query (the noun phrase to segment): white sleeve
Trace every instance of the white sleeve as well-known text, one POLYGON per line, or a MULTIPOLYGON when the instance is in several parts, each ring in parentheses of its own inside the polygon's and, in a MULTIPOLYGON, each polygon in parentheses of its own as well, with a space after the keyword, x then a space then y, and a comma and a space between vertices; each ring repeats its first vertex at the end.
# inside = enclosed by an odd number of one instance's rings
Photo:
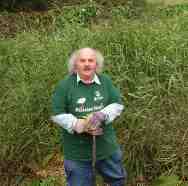
POLYGON ((102 110, 100 111, 106 115, 106 124, 107 124, 111 122, 120 115, 124 108, 125 107, 121 104, 115 103, 113 103, 109 105, 102 109, 102 110))
POLYGON ((70 114, 62 113, 64 114, 60 114, 52 116, 51 119, 52 121, 65 129, 70 133, 74 133, 73 129, 77 121, 77 119, 74 115, 70 114))

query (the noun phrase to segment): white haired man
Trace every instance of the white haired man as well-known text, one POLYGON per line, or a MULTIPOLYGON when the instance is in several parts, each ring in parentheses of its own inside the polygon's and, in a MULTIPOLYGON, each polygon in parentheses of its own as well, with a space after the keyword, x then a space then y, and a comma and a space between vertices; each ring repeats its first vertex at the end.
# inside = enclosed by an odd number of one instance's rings
POLYGON ((61 143, 63 148, 64 160, 64 164, 68 186, 93 186, 92 173, 93 175, 92 166, 92 136, 96 135, 96 168, 100 175, 103 177, 104 181, 112 186, 121 186, 125 185, 127 174, 122 164, 122 153, 116 139, 116 136, 112 124, 115 118, 121 114, 123 107, 120 97, 119 91, 113 86, 112 82, 108 76, 101 73, 103 66, 103 57, 100 52, 92 48, 81 48, 73 53, 70 58, 68 63, 69 71, 69 75, 62 80, 57 86, 53 95, 52 103, 53 107, 53 113, 52 120, 60 126, 62 127, 62 139, 61 143))

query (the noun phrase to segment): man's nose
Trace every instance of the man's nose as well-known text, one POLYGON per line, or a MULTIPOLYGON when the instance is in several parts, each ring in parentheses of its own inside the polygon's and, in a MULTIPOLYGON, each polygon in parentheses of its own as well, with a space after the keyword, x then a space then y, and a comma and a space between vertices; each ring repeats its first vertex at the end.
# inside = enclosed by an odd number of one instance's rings
POLYGON ((85 63, 85 65, 89 65, 89 60, 86 60, 85 63))

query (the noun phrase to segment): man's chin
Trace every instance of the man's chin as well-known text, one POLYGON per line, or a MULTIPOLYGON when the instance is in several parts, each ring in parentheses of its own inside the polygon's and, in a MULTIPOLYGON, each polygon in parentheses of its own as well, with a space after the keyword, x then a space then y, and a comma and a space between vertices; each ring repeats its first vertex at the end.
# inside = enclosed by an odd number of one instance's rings
POLYGON ((94 73, 88 72, 89 73, 84 73, 83 76, 84 77, 87 79, 93 78, 94 73))

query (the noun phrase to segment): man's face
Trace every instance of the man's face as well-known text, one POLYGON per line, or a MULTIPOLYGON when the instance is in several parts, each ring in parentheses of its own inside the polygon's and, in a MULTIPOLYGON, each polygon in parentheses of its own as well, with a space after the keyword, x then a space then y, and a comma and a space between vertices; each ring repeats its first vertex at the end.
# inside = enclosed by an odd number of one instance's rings
POLYGON ((92 79, 94 74, 96 71, 97 64, 96 60, 96 56, 94 51, 90 49, 82 49, 77 59, 75 64, 76 70, 79 75, 82 78, 80 79, 86 80, 90 80, 92 79))

